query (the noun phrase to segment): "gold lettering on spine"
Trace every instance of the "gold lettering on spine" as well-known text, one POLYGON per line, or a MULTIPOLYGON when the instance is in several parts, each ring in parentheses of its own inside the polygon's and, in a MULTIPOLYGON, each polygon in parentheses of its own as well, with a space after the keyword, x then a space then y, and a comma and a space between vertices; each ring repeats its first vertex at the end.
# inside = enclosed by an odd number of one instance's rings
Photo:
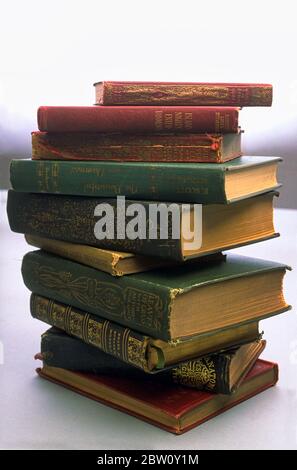
POLYGON ((155 129, 160 131, 165 130, 175 130, 173 129, 179 130, 183 129, 188 130, 192 130, 193 124, 193 113, 187 112, 163 113, 163 111, 155 111, 155 129))
POLYGON ((149 101, 151 105, 167 104, 198 105, 218 105, 225 104, 229 97, 229 93, 230 87, 222 85, 185 84, 157 84, 152 85, 148 84, 127 84, 117 87, 117 92, 110 96, 111 102, 124 105, 128 104, 145 104, 149 101))
POLYGON ((174 125, 175 129, 183 129, 183 113, 181 112, 175 112, 174 115, 174 125))
POLYGON ((36 168, 37 182, 39 191, 44 192, 48 191, 49 189, 48 174, 48 170, 45 162, 38 162, 36 168))
POLYGON ((215 131, 219 133, 227 129, 230 129, 231 127, 230 118, 230 114, 228 113, 215 112, 215 131))
POLYGON ((221 121, 220 118, 221 114, 220 112, 216 112, 215 115, 215 130, 216 132, 220 132, 220 125, 221 121))
POLYGON ((186 112, 185 115, 185 128, 186 130, 190 130, 192 129, 193 121, 193 114, 189 112, 186 112))
POLYGON ((56 162, 38 162, 36 169, 37 181, 38 187, 40 192, 57 192, 59 188, 59 164, 56 162))
POLYGON ((142 369, 148 371, 146 355, 148 341, 146 337, 138 339, 131 335, 131 330, 127 328, 122 328, 106 320, 94 320, 91 315, 71 308, 73 307, 57 303, 51 300, 32 294, 31 301, 31 306, 33 316, 51 325, 59 328, 65 331, 70 335, 78 338, 108 353, 142 369))
POLYGON ((155 114, 155 126, 156 130, 162 130, 163 126, 163 112, 161 111, 156 111, 155 114))
POLYGON ((167 131, 168 130, 172 129, 173 125, 173 114, 171 113, 165 113, 164 118, 164 127, 167 131))
POLYGON ((124 105, 139 104, 147 104, 148 102, 152 105, 166 104, 185 105, 229 105, 235 104, 262 105, 270 106, 272 101, 272 86, 239 86, 219 84, 173 84, 161 84, 124 84, 113 87, 105 84, 104 89, 105 96, 109 104, 120 104, 124 105), (113 93, 110 92, 113 88, 113 93))

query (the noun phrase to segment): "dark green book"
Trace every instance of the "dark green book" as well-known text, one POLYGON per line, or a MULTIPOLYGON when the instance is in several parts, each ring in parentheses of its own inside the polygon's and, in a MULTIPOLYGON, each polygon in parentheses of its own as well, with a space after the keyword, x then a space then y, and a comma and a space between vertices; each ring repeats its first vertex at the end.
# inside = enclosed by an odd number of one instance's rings
MULTIPOLYGON (((201 214, 201 221, 195 222, 194 211, 190 212, 191 227, 196 223, 197 230, 191 229, 196 235, 197 242, 195 246, 194 234, 192 240, 187 240, 183 237, 184 229, 187 225, 187 214, 183 210, 181 204, 176 204, 178 212, 176 217, 168 209, 168 218, 162 217, 162 223, 168 227, 168 232, 163 236, 157 219, 152 225, 152 219, 150 215, 150 201, 138 201, 145 210, 145 220, 143 224, 146 233, 135 239, 127 235, 127 227, 134 217, 124 216, 121 207, 117 211, 117 200, 89 197, 23 193, 10 190, 8 196, 7 210, 10 226, 13 231, 30 235, 65 241, 117 251, 121 251, 162 258, 167 260, 180 261, 190 258, 195 258, 231 248, 261 241, 276 236, 273 221, 273 200, 275 193, 270 192, 226 205, 213 204, 203 206, 201 214), (97 222, 101 223, 100 218, 93 216, 96 206, 107 202, 113 209, 114 216, 109 218, 112 228, 112 237, 100 239, 95 236, 94 229, 97 222), (118 220, 123 214, 123 222, 124 234, 121 239, 118 235, 117 228, 118 220), (151 236, 149 230, 150 225, 156 226, 156 237, 151 236), (177 223, 180 228, 179 233, 175 235, 172 229, 177 223), (201 228, 201 238, 199 238, 199 228, 201 228)), ((137 202, 126 200, 126 213, 131 204, 137 202)), ((170 208, 173 203, 163 203, 163 207, 170 208)))
POLYGON ((99 161, 95 162, 73 161, 51 161, 13 160, 11 164, 11 183, 14 190, 24 192, 41 192, 61 194, 106 197, 126 196, 131 199, 138 199, 164 201, 193 202, 206 204, 211 203, 225 203, 245 198, 277 188, 279 185, 276 178, 277 164, 281 159, 277 157, 244 156, 223 164, 205 163, 161 163, 139 162, 113 162, 99 161))
MULTIPOLYGON (((266 342, 262 340, 247 344, 238 348, 185 362, 176 367, 166 369, 153 376, 155 380, 170 383, 177 384, 202 390, 207 390, 215 393, 230 394, 235 391, 254 364, 265 347, 266 342)), ((122 361, 107 354, 70 336, 56 328, 50 328, 41 336, 41 352, 34 357, 43 361, 44 365, 76 371, 87 372, 99 375, 114 375, 124 377, 129 377, 142 382, 148 378, 148 374, 132 367, 122 361)))
POLYGON ((82 309, 154 337, 167 341, 185 339, 245 322, 258 320, 281 312, 288 309, 282 290, 282 282, 287 267, 283 264, 230 254, 224 261, 216 260, 212 262, 184 264, 176 268, 164 268, 117 278, 112 277, 108 274, 72 261, 40 251, 25 254, 22 265, 22 273, 25 284, 32 292, 82 309))

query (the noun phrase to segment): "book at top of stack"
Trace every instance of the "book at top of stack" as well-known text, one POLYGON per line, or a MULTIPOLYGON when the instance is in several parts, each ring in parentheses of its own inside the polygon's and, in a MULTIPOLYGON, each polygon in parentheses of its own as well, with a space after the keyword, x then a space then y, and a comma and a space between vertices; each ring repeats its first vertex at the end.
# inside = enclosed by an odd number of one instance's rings
POLYGON ((99 81, 94 84, 96 95, 96 104, 101 105, 172 105, 187 105, 202 106, 206 105, 211 106, 272 106, 273 90, 271 84, 248 83, 223 83, 215 82, 211 83, 203 82, 174 82, 108 81, 99 81))
POLYGON ((40 376, 176 433, 181 433, 276 383, 278 366, 258 359, 266 344, 259 329, 259 321, 289 310, 283 294, 283 280, 287 265, 221 252, 278 236, 273 223, 273 202, 278 190, 277 168, 281 157, 243 156, 239 120, 240 108, 244 106, 272 106, 272 86, 267 84, 136 82, 99 82, 95 84, 96 106, 41 106, 38 110, 38 131, 32 132, 32 159, 14 160, 11 166, 11 185, 7 207, 11 230, 24 234, 28 243, 42 249, 25 254, 22 265, 23 281, 31 292, 30 310, 32 316, 52 326, 42 337, 40 351, 35 357, 43 361, 43 368, 37 370, 40 376), (132 207, 142 205, 146 236, 130 238, 127 231, 119 236, 119 223, 130 224, 132 207), (113 237, 98 237, 96 231, 98 213, 95 208, 101 204, 110 206, 115 216, 108 224, 113 237), (152 217, 150 210, 151 204, 159 204, 168 214, 166 238, 161 237, 160 221, 156 221, 157 237, 151 236, 152 217), (184 228, 196 226, 193 235, 196 245, 184 236, 184 228), (175 407, 167 407, 168 396, 177 401, 175 407), (179 216, 178 226, 174 220, 174 209, 179 216))

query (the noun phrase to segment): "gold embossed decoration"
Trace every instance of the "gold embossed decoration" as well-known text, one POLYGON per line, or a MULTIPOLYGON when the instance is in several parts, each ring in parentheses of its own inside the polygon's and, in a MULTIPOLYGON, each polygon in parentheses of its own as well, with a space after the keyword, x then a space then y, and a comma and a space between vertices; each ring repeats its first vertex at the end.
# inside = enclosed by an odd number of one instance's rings
POLYGON ((172 369, 172 376, 175 383, 201 389, 214 390, 216 383, 216 374, 215 365, 212 359, 208 358, 204 358, 199 360, 193 360, 179 366, 179 367, 172 369))
POLYGON ((102 282, 98 280, 89 278, 85 276, 74 278, 71 273, 62 271, 56 271, 52 268, 41 265, 38 273, 41 285, 47 288, 54 289, 63 293, 63 296, 70 300, 73 299, 87 306, 95 307, 119 316, 124 312, 124 302, 122 289, 112 283, 102 282))
POLYGON ((271 87, 266 87, 258 88, 256 87, 252 89, 251 94, 251 105, 255 105, 256 106, 260 101, 263 105, 267 104, 268 106, 270 102, 272 98, 271 99, 272 92, 271 87))
POLYGON ((86 338, 89 343, 102 349, 102 325, 99 321, 95 321, 91 319, 89 319, 87 326, 86 338))
POLYGON ((147 370, 147 364, 145 358, 146 347, 146 343, 137 339, 134 337, 129 336, 128 338, 128 342, 127 361, 128 362, 136 366, 145 370, 147 370))

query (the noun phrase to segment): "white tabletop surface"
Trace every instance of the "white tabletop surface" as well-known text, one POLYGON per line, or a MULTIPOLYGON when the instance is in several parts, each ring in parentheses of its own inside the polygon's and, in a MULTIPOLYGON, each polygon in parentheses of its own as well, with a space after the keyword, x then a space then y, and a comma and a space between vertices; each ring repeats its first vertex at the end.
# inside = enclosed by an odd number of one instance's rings
MULTIPOLYGON (((35 375, 36 361, 32 358, 39 349, 40 335, 48 326, 31 318, 29 311, 29 291, 23 286, 20 270, 23 253, 30 250, 22 236, 9 231, 5 210, 5 195, 2 191, 0 195, 1 202, 0 223, 0 292, 1 296, 0 343, 3 352, 0 356, 0 448, 7 449, 173 449, 297 449, 297 323, 296 309, 260 323, 268 343, 262 358, 278 362, 280 367, 280 377, 278 385, 228 411, 181 436, 175 436, 137 419, 81 396, 73 392, 39 378, 35 375)), ((287 263, 296 268, 297 264, 297 211, 278 209, 275 215, 276 227, 281 233, 281 238, 234 250, 240 253, 287 263)), ((285 291, 287 301, 296 306, 296 271, 286 274, 285 291)))

